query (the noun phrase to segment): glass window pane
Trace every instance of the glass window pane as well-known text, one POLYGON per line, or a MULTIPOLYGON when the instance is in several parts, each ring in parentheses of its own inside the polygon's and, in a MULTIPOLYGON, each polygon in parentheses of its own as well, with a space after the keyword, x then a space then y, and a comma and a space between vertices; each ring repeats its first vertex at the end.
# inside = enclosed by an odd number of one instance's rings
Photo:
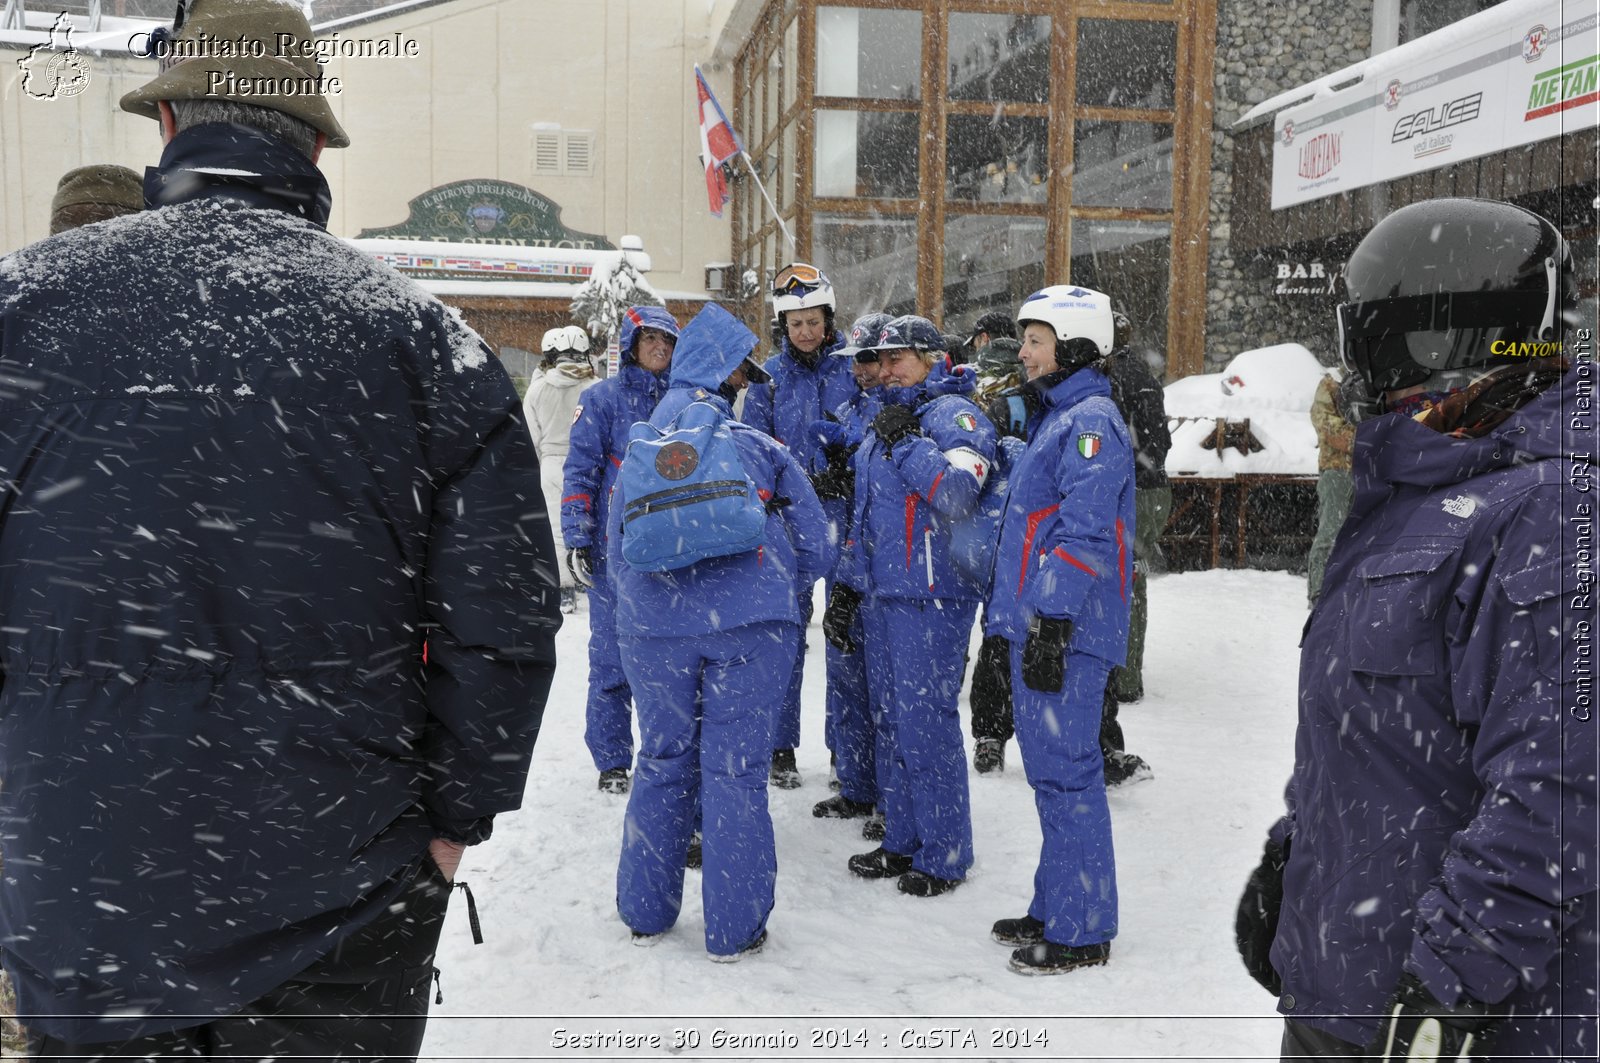
POLYGON ((1081 206, 1106 206, 1170 210, 1173 204, 1172 183, 1172 127, 1166 124, 1138 122, 1081 121, 1075 127, 1072 191, 1072 203, 1081 206))
POLYGON ((1076 54, 1076 89, 1078 106, 1166 109, 1173 107, 1177 46, 1177 28, 1174 22, 1123 20, 1086 19, 1079 21, 1076 54))
POLYGON ((782 49, 775 49, 769 58, 767 81, 767 131, 777 129, 783 104, 781 100, 781 89, 784 82, 784 74, 782 70, 782 49))
POLYGON ((1166 365, 1171 225, 1160 222, 1072 219, 1070 282, 1107 293, 1116 307, 1129 317, 1133 331, 1132 348, 1146 353, 1153 365, 1166 365))
POLYGON ((782 149, 783 167, 780 182, 779 202, 783 209, 787 210, 795 203, 797 195, 798 169, 796 156, 797 142, 797 121, 791 121, 784 129, 782 136, 783 151, 782 149))
POLYGON ((954 215, 947 217, 944 235, 945 333, 965 335, 975 319, 991 309, 1013 313, 1024 297, 1044 285, 1044 264, 1047 240, 1045 218, 954 215))
POLYGON ((950 99, 1037 103, 1049 102, 1050 22, 1048 17, 998 14, 952 13, 948 42, 950 99))
POLYGON ((982 202, 1018 202, 1045 203, 1047 195, 1048 147, 1048 124, 1044 118, 993 118, 986 116, 952 115, 947 118, 946 167, 946 198, 982 202))
POLYGON ((892 113, 822 110, 816 111, 815 142, 815 196, 914 198, 918 187, 918 137, 920 116, 914 112, 892 113))
POLYGON ((915 11, 822 7, 817 9, 817 95, 889 99, 916 99, 920 97, 922 36, 921 13, 915 11))
POLYGON ((790 19, 784 34, 783 56, 784 82, 783 107, 786 109, 794 103, 798 94, 797 80, 799 63, 798 42, 798 19, 790 19))
POLYGON ((835 288, 838 303, 837 316, 841 330, 863 313, 883 311, 896 315, 917 312, 917 227, 915 217, 867 217, 818 213, 813 220, 814 263, 827 273, 835 288))

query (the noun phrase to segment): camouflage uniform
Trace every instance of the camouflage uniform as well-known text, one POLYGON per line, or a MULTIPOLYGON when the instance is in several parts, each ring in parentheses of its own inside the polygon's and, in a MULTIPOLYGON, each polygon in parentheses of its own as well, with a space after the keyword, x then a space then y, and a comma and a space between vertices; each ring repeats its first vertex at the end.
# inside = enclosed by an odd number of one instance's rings
POLYGON ((1349 510, 1352 492, 1351 451, 1355 429, 1342 414, 1338 398, 1339 382, 1329 374, 1319 383, 1310 416, 1319 440, 1318 519, 1316 534, 1308 555, 1308 598, 1314 603, 1321 589, 1325 565, 1338 532, 1349 510))

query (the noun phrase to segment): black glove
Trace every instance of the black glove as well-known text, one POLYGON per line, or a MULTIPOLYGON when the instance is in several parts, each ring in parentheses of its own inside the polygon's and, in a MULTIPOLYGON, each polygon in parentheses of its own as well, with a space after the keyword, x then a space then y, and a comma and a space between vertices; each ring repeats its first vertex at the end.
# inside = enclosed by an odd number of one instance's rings
POLYGON ((919 434, 921 430, 920 418, 908 407, 901 405, 887 405, 872 421, 872 429, 892 454, 894 446, 904 439, 919 434))
POLYGON ((594 588, 592 548, 586 546, 569 549, 567 555, 568 565, 577 583, 587 588, 594 588))
POLYGON ((1030 628, 1022 653, 1022 677, 1028 688, 1045 693, 1059 693, 1063 687, 1065 668, 1064 654, 1073 630, 1072 620, 1063 618, 1038 617, 1030 628))
POLYGON ((1486 1006, 1472 1001, 1451 1007, 1440 1003, 1414 974, 1402 974, 1397 990, 1387 1005, 1377 1037, 1367 1048, 1367 1059, 1384 1063, 1391 1061, 1448 1061, 1454 1063, 1486 1059, 1485 1047, 1501 1017, 1490 1014, 1486 1006))
POLYGON ((850 636, 850 630, 859 612, 862 595, 848 586, 841 583, 835 585, 829 599, 823 618, 822 625, 824 636, 828 643, 841 652, 852 653, 859 649, 850 636))
POLYGON ((826 467, 811 478, 819 500, 848 500, 853 496, 855 475, 850 463, 855 447, 830 446, 824 449, 828 461, 826 467))
POLYGON ((774 495, 764 503, 764 507, 765 511, 769 516, 777 513, 782 509, 792 504, 792 500, 787 497, 779 495, 774 495))
POLYGON ((1284 848, 1268 838, 1261 862, 1248 879, 1236 913, 1235 934, 1238 951, 1250 976, 1265 989, 1276 996, 1282 992, 1281 978, 1269 962, 1269 952, 1277 931, 1283 896, 1283 874, 1288 855, 1286 842, 1284 848))

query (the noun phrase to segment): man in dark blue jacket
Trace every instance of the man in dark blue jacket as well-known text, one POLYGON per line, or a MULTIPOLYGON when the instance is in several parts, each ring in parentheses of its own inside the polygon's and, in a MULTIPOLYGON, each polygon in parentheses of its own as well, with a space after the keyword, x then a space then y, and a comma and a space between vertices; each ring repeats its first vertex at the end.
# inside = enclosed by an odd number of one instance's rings
POLYGON ((1238 910, 1238 942, 1251 974, 1279 998, 1285 1058, 1450 1059, 1594 1058, 1598 911, 1597 747, 1585 650, 1593 635, 1594 365, 1590 330, 1575 327, 1571 260, 1559 231, 1542 217, 1501 202, 1445 199, 1409 205, 1381 221, 1353 252, 1346 274, 1350 302, 1338 307, 1344 357, 1384 412, 1358 425, 1353 455, 1355 494, 1303 638, 1295 764, 1286 802, 1238 910))
MULTIPOLYGON (((434 949, 460 848, 487 839, 494 814, 518 807, 553 668, 558 586, 536 461, 507 375, 480 340, 438 301, 325 232, 330 197, 315 155, 347 140, 321 96, 257 97, 284 112, 206 96, 205 68, 222 60, 191 59, 123 99, 125 109, 160 116, 167 148, 146 179, 147 212, 59 234, 0 260, 0 374, 7 411, 0 455, 8 502, 0 514, 0 815, 6 882, 0 894, 0 949, 37 1057, 414 1057, 422 1035, 434 949)), ((298 7, 255 0, 212 0, 178 30, 182 39, 311 40, 298 7)), ((315 73, 314 59, 264 60, 275 75, 315 73)))

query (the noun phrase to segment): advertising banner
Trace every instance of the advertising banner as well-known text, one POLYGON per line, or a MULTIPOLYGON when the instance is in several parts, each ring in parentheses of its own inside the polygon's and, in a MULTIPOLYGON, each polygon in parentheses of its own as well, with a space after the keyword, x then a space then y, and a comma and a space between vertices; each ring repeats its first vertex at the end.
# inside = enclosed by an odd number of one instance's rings
POLYGON ((1600 125, 1600 57, 1596 30, 1600 17, 1591 6, 1556 0, 1526 0, 1501 5, 1350 69, 1357 83, 1284 110, 1276 116, 1271 200, 1274 210, 1600 125))

